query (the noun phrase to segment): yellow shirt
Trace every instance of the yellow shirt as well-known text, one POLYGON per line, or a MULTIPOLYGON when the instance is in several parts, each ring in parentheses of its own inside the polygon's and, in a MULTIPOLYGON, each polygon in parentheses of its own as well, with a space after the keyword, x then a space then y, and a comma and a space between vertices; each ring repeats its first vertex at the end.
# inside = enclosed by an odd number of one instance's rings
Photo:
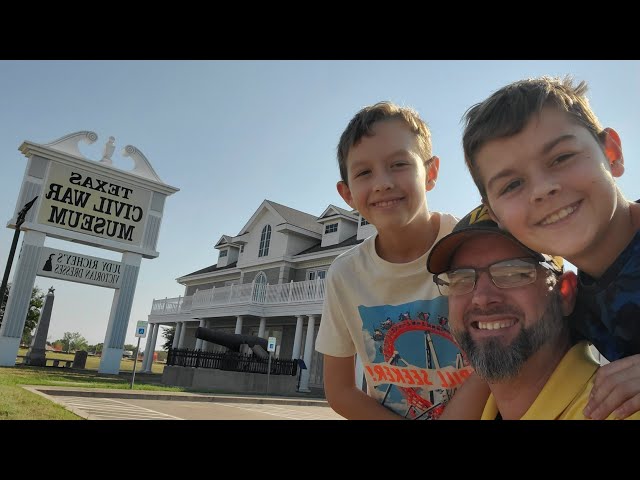
MULTIPOLYGON (((564 356, 533 403, 521 419, 526 420, 583 420, 588 418, 582 414, 588 402, 590 393, 592 389, 595 375, 599 367, 599 363, 591 355, 588 342, 582 341, 573 346, 564 356)), ((485 406, 481 420, 494 420, 499 412, 494 398, 491 393, 485 406)), ((640 420, 640 412, 637 412, 626 419, 640 420)), ((614 419, 612 413, 607 419, 614 419)))

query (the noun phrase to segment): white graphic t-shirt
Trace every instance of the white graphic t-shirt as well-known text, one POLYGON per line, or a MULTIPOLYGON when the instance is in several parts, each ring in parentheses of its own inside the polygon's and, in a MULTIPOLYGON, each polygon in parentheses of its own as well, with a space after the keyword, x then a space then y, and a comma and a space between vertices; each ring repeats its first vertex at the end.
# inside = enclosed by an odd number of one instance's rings
MULTIPOLYGON (((426 270, 426 262, 429 252, 409 263, 397 264, 388 262, 379 257, 375 250, 375 234, 360 244, 337 257, 328 271, 324 306, 315 348, 323 354, 339 357, 358 355, 363 364, 369 394, 388 408, 407 418, 418 419, 437 418, 457 388, 472 371, 449 331, 447 297, 440 296, 431 274, 426 270)), ((451 232, 458 219, 448 214, 441 214, 440 229, 436 241, 451 232)))

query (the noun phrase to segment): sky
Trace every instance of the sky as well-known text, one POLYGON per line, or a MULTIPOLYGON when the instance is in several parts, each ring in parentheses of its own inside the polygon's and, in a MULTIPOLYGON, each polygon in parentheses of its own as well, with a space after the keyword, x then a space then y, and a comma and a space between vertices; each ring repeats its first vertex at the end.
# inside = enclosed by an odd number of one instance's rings
MULTIPOLYGON (((640 61, 463 61, 459 60, 379 61, 104 61, 0 61, 0 220, 5 227, 13 215, 28 159, 17 150, 24 140, 45 144, 71 133, 86 130, 97 133, 98 139, 93 145, 80 144, 81 153, 93 160, 100 160, 106 140, 115 136, 114 166, 127 170, 132 169, 132 160, 119 154, 125 144, 139 148, 163 182, 181 190, 166 199, 155 259, 142 259, 125 343, 136 345, 135 326, 138 320, 147 320, 154 299, 183 295, 185 288, 174 279, 216 263, 218 251, 213 248, 223 234, 236 236, 265 198, 319 217, 329 204, 349 209, 334 188, 339 178, 335 145, 350 119, 362 107, 384 99, 415 108, 431 128, 434 154, 440 156, 440 170, 436 188, 427 194, 429 209, 463 216, 481 201, 464 163, 461 142, 463 112, 509 82, 529 77, 568 74, 588 82, 590 104, 603 125, 612 127, 620 133, 625 161, 625 174, 616 181, 627 198, 635 200, 640 177, 640 134, 640 61)), ((37 276, 35 285, 44 290, 56 288, 48 340, 60 339, 65 332, 78 332, 91 344, 104 342, 114 290, 37 276)), ((120 261, 119 253, 48 238, 44 246, 120 261)), ((14 232, 11 228, 0 228, 0 267, 4 273, 14 232)), ((17 253, 9 279, 10 283, 17 262, 17 253)), ((165 342, 160 335, 156 347, 165 342)))

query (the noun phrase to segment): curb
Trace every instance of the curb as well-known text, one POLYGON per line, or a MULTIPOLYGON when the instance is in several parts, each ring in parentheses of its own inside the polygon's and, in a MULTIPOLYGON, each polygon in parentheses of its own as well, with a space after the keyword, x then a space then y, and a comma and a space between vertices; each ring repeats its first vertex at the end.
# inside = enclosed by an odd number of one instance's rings
MULTIPOLYGON (((324 399, 311 399, 284 397, 271 397, 251 395, 242 396, 231 394, 216 394, 181 392, 173 392, 107 389, 95 389, 31 385, 22 385, 21 387, 34 393, 39 394, 50 400, 55 401, 51 396, 76 396, 100 398, 118 398, 123 399, 130 398, 152 400, 179 401, 208 402, 241 403, 310 406, 318 406, 329 407, 328 402, 324 399)), ((79 416, 87 418, 85 413, 79 416)))

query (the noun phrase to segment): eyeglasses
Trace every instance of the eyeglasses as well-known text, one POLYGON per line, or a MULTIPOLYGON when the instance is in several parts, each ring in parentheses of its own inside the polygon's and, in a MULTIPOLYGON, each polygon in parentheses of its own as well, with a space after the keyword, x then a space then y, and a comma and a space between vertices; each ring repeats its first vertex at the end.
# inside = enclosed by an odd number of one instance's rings
POLYGON ((480 272, 487 271, 494 285, 499 288, 513 288, 527 285, 537 281, 537 267, 540 266, 551 269, 546 263, 537 261, 532 258, 528 257, 500 261, 483 268, 463 268, 452 270, 433 276, 433 280, 436 284, 441 295, 463 295, 474 291, 480 272))

